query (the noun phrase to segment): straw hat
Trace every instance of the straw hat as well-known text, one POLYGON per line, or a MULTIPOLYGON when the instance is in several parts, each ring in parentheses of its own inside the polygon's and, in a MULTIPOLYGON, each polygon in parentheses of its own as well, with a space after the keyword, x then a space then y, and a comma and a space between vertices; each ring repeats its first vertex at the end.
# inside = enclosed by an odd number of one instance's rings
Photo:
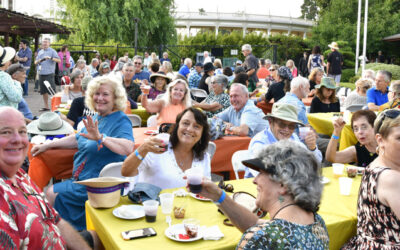
POLYGON ((298 119, 298 114, 297 109, 295 106, 285 103, 274 103, 272 109, 271 113, 264 116, 264 119, 267 119, 269 117, 277 118, 283 120, 296 123, 301 125, 305 125, 300 121, 298 119))
POLYGON ((329 77, 323 77, 320 84, 315 86, 315 88, 316 88, 320 89, 318 88, 324 87, 330 89, 337 89, 336 84, 333 78, 329 77))
POLYGON ((327 46, 331 48, 333 49, 338 50, 339 50, 338 44, 336 42, 333 42, 327 46))
POLYGON ((59 115, 53 112, 47 112, 42 114, 41 114, 38 119, 31 122, 27 125, 27 129, 28 133, 42 135, 59 135, 70 134, 74 132, 73 128, 70 124, 65 121, 63 121, 59 115))
POLYGON ((155 73, 150 76, 150 81, 153 83, 155 83, 156 77, 162 77, 166 79, 168 85, 171 81, 171 78, 164 73, 165 72, 160 71, 156 73, 155 73))
POLYGON ((120 190, 126 185, 122 183, 129 183, 129 181, 121 178, 113 177, 99 177, 97 178, 93 178, 81 181, 75 181, 75 183, 85 185, 87 190, 90 205, 95 208, 109 208, 117 205, 120 199, 120 190))
POLYGON ((0 66, 4 66, 4 64, 14 58, 14 57, 16 53, 15 49, 11 47, 4 47, 0 46, 0 66))

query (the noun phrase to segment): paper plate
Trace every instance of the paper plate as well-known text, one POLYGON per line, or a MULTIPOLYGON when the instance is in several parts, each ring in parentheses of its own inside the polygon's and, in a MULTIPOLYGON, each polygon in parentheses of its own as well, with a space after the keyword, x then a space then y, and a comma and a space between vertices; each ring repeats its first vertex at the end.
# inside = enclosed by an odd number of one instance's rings
POLYGON ((122 219, 126 219, 130 220, 131 219, 136 219, 141 218, 145 216, 145 212, 144 211, 143 206, 137 205, 123 205, 119 207, 118 207, 113 210, 113 215, 117 217, 122 219))
POLYGON ((154 135, 158 134, 158 131, 156 130, 146 130, 144 133, 144 134, 149 135, 154 135))
POLYGON ((322 184, 326 184, 330 182, 330 179, 324 176, 322 176, 320 181, 321 181, 322 184))
POLYGON ((197 236, 193 238, 183 239, 179 238, 179 235, 186 235, 186 231, 183 224, 175 224, 165 230, 165 234, 169 239, 180 242, 189 242, 196 241, 202 239, 202 235, 200 229, 199 232, 197 234, 197 236))
POLYGON ((205 201, 211 201, 211 199, 209 199, 198 194, 190 193, 189 193, 191 197, 192 197, 198 200, 205 201))

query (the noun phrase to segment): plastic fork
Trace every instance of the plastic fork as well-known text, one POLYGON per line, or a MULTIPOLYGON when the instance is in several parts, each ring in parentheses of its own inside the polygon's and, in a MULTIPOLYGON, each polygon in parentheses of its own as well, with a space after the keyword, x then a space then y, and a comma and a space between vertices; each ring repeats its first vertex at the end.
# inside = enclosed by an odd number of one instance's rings
POLYGON ((166 222, 169 226, 170 228, 171 226, 171 220, 172 222, 171 216, 167 215, 166 218, 166 222))

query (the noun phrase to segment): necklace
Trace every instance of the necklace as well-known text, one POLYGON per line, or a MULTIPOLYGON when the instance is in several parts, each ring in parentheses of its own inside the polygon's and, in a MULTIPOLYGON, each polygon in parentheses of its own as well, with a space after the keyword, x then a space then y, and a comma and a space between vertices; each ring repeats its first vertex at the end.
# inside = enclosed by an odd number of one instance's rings
POLYGON ((272 218, 271 220, 274 220, 276 216, 277 216, 280 211, 287 207, 292 206, 297 204, 291 203, 289 204, 288 204, 284 206, 279 209, 278 210, 272 218))

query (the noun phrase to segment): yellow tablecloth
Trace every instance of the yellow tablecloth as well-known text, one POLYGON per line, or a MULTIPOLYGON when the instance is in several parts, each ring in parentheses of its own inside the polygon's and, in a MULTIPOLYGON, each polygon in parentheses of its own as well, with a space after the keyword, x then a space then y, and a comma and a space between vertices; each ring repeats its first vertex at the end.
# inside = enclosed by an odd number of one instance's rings
MULTIPOLYGON (((140 116, 142 120, 142 126, 146 126, 147 124, 147 119, 152 115, 146 111, 139 103, 137 109, 131 109, 131 113, 140 116)), ((69 111, 69 109, 63 108, 58 108, 57 110, 62 113, 62 114, 67 115, 69 111)))
MULTIPOLYGON (((332 118, 335 113, 313 113, 311 114, 307 114, 307 117, 310 124, 316 131, 318 133, 331 136, 333 132, 334 127, 333 129, 332 118)), ((357 140, 352 130, 350 123, 347 123, 343 129, 340 136, 340 141, 339 150, 342 150, 357 143, 357 140)))
MULTIPOLYGON (((114 208, 106 209, 95 209, 86 201, 86 212, 87 226, 88 230, 96 230, 106 249, 190 249, 233 249, 239 241, 242 233, 234 227, 230 227, 223 225, 224 216, 217 212, 217 208, 212 202, 199 201, 191 197, 180 198, 176 197, 173 205, 186 203, 187 210, 185 218, 196 218, 200 220, 201 224, 207 226, 218 225, 220 229, 225 236, 220 240, 216 241, 207 241, 201 240, 189 243, 183 243, 172 241, 163 234, 168 225, 165 222, 165 216, 159 207, 156 223, 147 223, 144 218, 133 220, 125 220, 116 218, 111 214, 114 208), (121 236, 121 232, 134 229, 146 228, 147 227, 154 227, 158 236, 128 241, 124 241, 121 236)), ((340 196, 338 179, 333 177, 331 168, 324 168, 322 174, 330 179, 330 183, 325 184, 320 209, 318 213, 323 217, 327 226, 330 238, 330 249, 338 249, 356 233, 357 213, 357 197, 361 178, 359 176, 354 179, 350 196, 340 196)), ((256 196, 256 186, 252 183, 253 179, 242 179, 228 182, 233 184, 235 191, 246 191, 256 196)), ((117 206, 124 204, 131 204, 127 197, 123 197, 117 206)), ((172 217, 172 224, 178 224, 183 221, 172 217)), ((163 192, 170 192, 173 190, 166 190, 163 192)))

